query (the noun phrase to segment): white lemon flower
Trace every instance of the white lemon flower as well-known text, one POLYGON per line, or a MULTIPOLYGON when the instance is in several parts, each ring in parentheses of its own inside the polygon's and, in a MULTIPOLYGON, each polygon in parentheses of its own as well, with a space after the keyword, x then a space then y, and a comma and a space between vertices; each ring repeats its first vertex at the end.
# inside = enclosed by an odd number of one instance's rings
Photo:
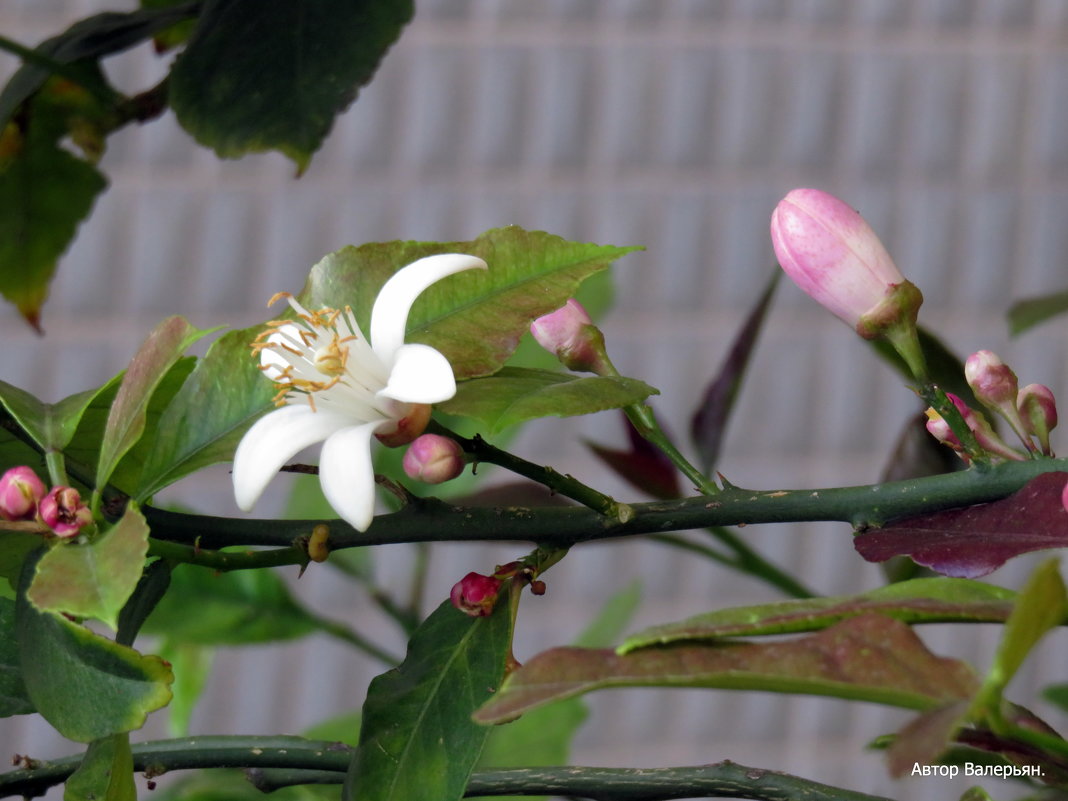
POLYGON ((274 321, 252 346, 259 354, 263 373, 280 387, 276 402, 281 407, 255 422, 240 442, 234 456, 233 475, 235 498, 239 507, 249 512, 279 469, 302 449, 322 440, 319 474, 324 496, 339 516, 360 531, 368 529, 374 515, 375 485, 370 449, 372 435, 390 445, 406 444, 423 432, 430 415, 430 405, 451 398, 455 393, 455 380, 451 365, 441 353, 428 345, 404 343, 408 315, 415 299, 430 285, 449 275, 472 268, 487 269, 484 260, 464 254, 443 254, 422 258, 399 270, 383 285, 371 311, 369 342, 363 335, 350 308, 309 312, 286 293, 282 293, 299 316, 298 321, 274 321))

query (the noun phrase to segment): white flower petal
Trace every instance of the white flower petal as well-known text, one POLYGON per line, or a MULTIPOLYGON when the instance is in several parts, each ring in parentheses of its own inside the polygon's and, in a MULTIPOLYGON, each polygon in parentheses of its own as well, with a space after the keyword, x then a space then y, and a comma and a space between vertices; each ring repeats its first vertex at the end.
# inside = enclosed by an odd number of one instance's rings
POLYGON ((394 365, 385 388, 377 395, 408 403, 432 404, 451 399, 457 390, 452 368, 445 356, 430 346, 419 344, 405 344, 396 351, 394 365))
POLYGON ((341 428, 352 424, 351 418, 324 410, 314 411, 307 405, 292 405, 283 407, 266 415, 254 424, 241 440, 234 455, 233 474, 235 500, 242 510, 249 511, 281 467, 293 456, 305 447, 325 439, 341 428))
POLYGON ((301 358, 283 349, 283 346, 295 347, 301 342, 300 335, 301 328, 294 324, 287 324, 280 327, 268 336, 266 341, 274 347, 264 347, 260 352, 260 361, 263 374, 272 381, 288 380, 284 378, 287 367, 301 358))
POLYGON ((372 309, 370 324, 370 340, 374 351, 387 368, 392 368, 395 354, 404 343, 408 315, 415 300, 430 285, 452 274, 473 268, 487 269, 486 263, 478 257, 462 254, 440 254, 420 259, 397 271, 382 287, 372 309))
POLYGON ((375 497, 375 483, 370 451, 371 439, 376 429, 389 421, 378 421, 344 428, 332 434, 323 445, 320 461, 320 481, 323 492, 330 505, 340 517, 361 532, 369 527, 374 515, 375 497))

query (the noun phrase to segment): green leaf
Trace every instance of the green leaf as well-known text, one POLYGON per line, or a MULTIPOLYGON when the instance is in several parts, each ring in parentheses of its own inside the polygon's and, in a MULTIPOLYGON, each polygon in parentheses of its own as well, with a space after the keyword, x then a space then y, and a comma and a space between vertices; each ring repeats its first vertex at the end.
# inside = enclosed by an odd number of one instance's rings
POLYGON ((348 247, 327 256, 314 266, 299 299, 307 308, 351 306, 362 330, 367 333, 371 309, 381 287, 395 271, 420 258, 439 253, 467 253, 484 259, 490 265, 488 271, 470 270, 447 278, 429 287, 417 300, 408 319, 408 341, 432 345, 447 357, 458 380, 494 373, 512 354, 534 318, 558 309, 577 293, 580 283, 635 248, 569 242, 557 236, 511 226, 485 232, 472 241, 443 243, 394 242, 348 247))
POLYGON ((167 704, 171 695, 169 686, 174 678, 165 663, 157 657, 144 655, 101 636, 57 614, 38 611, 24 595, 36 570, 31 558, 24 569, 16 611, 16 629, 23 679, 29 697, 37 710, 60 734, 75 741, 87 743, 115 734, 141 728, 148 713, 167 704))
POLYGON ((1068 683, 1060 683, 1058 684, 1050 685, 1043 689, 1042 696, 1048 701, 1056 705, 1065 711, 1068 711, 1068 683))
POLYGON ((91 617, 102 621, 114 629, 118 629, 118 615, 140 579, 148 549, 149 528, 135 504, 131 503, 121 519, 107 531, 89 543, 61 542, 50 548, 38 562, 35 575, 27 594, 28 599, 41 612, 65 613, 78 617, 91 617))
POLYGON ((78 768, 66 782, 63 801, 137 801, 133 772, 133 760, 128 733, 120 733, 92 742, 89 746, 78 768))
POLYGON ((144 431, 147 418, 147 409, 153 393, 167 373, 191 344, 208 332, 196 330, 181 316, 173 316, 160 323, 147 338, 128 365, 109 413, 102 442, 96 478, 96 487, 104 487, 122 457, 133 447, 144 431))
POLYGON ((260 415, 272 408, 272 399, 276 391, 274 385, 263 376, 249 350, 250 343, 263 327, 259 326, 227 333, 215 342, 197 363, 195 369, 159 416, 152 445, 145 457, 135 497, 144 499, 181 478, 211 464, 231 459, 239 439, 260 415))
POLYGON ((725 609, 698 615, 679 622, 654 626, 630 636, 618 649, 622 655, 640 648, 683 641, 710 640, 742 635, 769 635, 819 630, 845 619, 863 614, 878 613, 907 623, 942 622, 998 622, 1006 620, 1012 611, 1013 592, 996 586, 965 579, 939 578, 920 578, 893 584, 854 596, 807 598, 754 606, 725 609))
POLYGON ((678 645, 643 649, 621 656, 609 650, 558 648, 540 654, 511 674, 495 697, 475 714, 476 721, 497 724, 539 706, 601 688, 629 686, 698 687, 812 694, 867 701, 923 710, 970 696, 978 684, 970 668, 961 661, 933 656, 906 624, 877 614, 847 619, 813 635, 770 643, 724 642, 708 645, 678 645))
POLYGON ((1060 624, 1068 613, 1068 595, 1059 571, 1059 561, 1051 558, 1037 567, 1018 596, 1014 607, 1004 627, 998 649, 973 710, 992 707, 1000 701, 1001 694, 1033 648, 1046 633, 1060 624))
POLYGON ((37 533, 27 533, 18 531, 4 530, 0 525, 0 577, 6 579, 12 588, 17 588, 24 562, 30 553, 41 545, 42 541, 41 535, 37 533))
POLYGON ((92 389, 72 395, 54 404, 44 403, 26 391, 0 381, 0 401, 18 424, 36 443, 46 450, 61 451, 69 444, 86 409, 103 388, 92 389))
POLYGON ((5 598, 0 598, 0 717, 31 713, 36 710, 29 698, 22 678, 18 645, 15 634, 15 601, 5 598))
POLYGON ((289 0, 205 0, 197 27, 170 74, 169 99, 181 125, 203 145, 213 148, 219 156, 229 158, 275 148, 293 159, 302 172, 329 131, 335 117, 353 101, 359 88, 369 82, 382 58, 413 14, 412 0, 319 0, 313 3, 294 3, 289 0))
POLYGON ((164 635, 174 644, 181 643, 204 645, 231 645, 257 643, 296 638, 319 630, 319 623, 296 602, 278 575, 268 570, 246 570, 220 574, 205 568, 189 565, 178 565, 172 574, 170 587, 142 628, 143 633, 164 635), (190 609, 197 609, 196 614, 190 615, 190 609))
POLYGON ((173 698, 168 707, 169 716, 168 723, 169 732, 172 737, 188 737, 191 716, 208 680, 214 656, 214 648, 165 639, 158 649, 160 657, 171 665, 175 678, 172 688, 173 698))
POLYGON ((1008 311, 1008 318, 1010 333, 1015 336, 1051 318, 1068 311, 1068 290, 1023 300, 1015 303, 1008 311))
POLYGON ((15 152, 6 165, 0 158, 0 243, 0 293, 17 307, 30 324, 39 329, 40 312, 59 258, 69 245, 79 224, 88 214, 96 198, 108 185, 102 174, 89 163, 57 145, 55 131, 35 122, 22 137, 9 131, 6 135, 22 139, 14 144, 15 152))
POLYGON ((343 794, 344 801, 456 801, 461 798, 489 731, 473 722, 470 714, 500 686, 511 641, 512 619, 505 593, 491 617, 473 619, 464 615, 446 601, 414 632, 404 663, 372 680, 364 706, 360 743, 347 774, 343 794))
POLYGON ((610 376, 583 377, 552 371, 505 367, 494 375, 465 382, 459 385, 455 397, 439 406, 447 413, 471 417, 483 422, 494 432, 523 421, 549 416, 573 416, 593 413, 636 403, 659 391, 636 379, 610 376))

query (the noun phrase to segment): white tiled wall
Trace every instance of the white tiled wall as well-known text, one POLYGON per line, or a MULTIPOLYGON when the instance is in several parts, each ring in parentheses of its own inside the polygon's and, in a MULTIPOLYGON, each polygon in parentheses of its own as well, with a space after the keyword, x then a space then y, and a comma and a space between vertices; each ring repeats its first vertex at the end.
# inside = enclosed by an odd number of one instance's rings
MULTIPOLYGON (((0 309, 0 333, 6 344, 1 378, 53 399, 100 383, 123 366, 142 337, 161 316, 179 312, 201 326, 250 324, 264 317, 263 302, 278 289, 298 290, 311 263, 341 245, 386 239, 463 239, 508 222, 584 240, 647 247, 618 264, 616 310, 604 327, 619 367, 661 388, 656 406, 678 434, 773 264, 766 223, 776 200, 795 185, 830 189, 860 208, 928 299, 922 317, 962 354, 988 347, 1008 358, 1022 378, 1068 392, 1064 319, 1010 342, 1002 313, 1014 298, 1068 287, 1068 1, 1049 0, 426 0, 378 75, 336 127, 303 179, 276 154, 223 163, 193 146, 171 117, 114 136, 102 166, 112 183, 60 267, 39 340, 8 310, 0 309)), ((755 487, 814 486, 874 481, 915 400, 863 344, 793 287, 783 285, 720 463, 732 482, 755 487)), ((590 697, 594 711, 574 757, 579 764, 689 764, 729 758, 902 799, 956 798, 961 791, 935 782, 893 784, 862 744, 902 722, 900 712, 813 699, 687 691, 616 691, 590 697)), ((581 547, 549 575, 550 595, 524 605, 519 657, 568 641, 613 588, 640 577, 647 593, 640 624, 666 621, 719 606, 773 600, 763 586, 644 542, 581 547)), ((357 705, 374 667, 314 638, 300 645, 225 653, 193 725, 201 732, 295 731, 344 705, 357 705)), ((880 575, 852 552, 847 526, 812 525, 746 528, 746 536, 821 592, 844 593, 872 587, 880 575)), ((623 496, 630 492, 602 472, 580 440, 620 441, 619 420, 607 416, 530 428, 515 444, 522 456, 549 462, 623 496)), ((133 4, 99 0, 3 0, 0 32, 31 44, 88 12, 133 4)), ((459 575, 516 555, 512 548, 462 547, 436 550, 430 599, 441 598, 459 575)), ((298 588, 307 601, 363 625, 368 603, 324 570, 312 570, 298 588)), ((23 719, 0 721, 0 750, 51 756, 71 749, 23 719)), ((977 627, 933 634, 935 647, 986 663, 996 643, 996 630, 977 627)), ((127 90, 147 86, 162 73, 158 59, 144 47, 114 59, 108 71, 127 90)), ((1063 678, 1063 638, 1056 637, 1014 689, 1026 703, 1042 685, 1063 678)), ((173 493, 218 513, 235 513, 222 469, 173 493)), ((382 574, 402 576, 411 550, 397 547, 378 553, 382 574)), ((1027 572, 1015 564, 994 578, 1015 586, 1027 572)), ((367 631, 389 632, 374 618, 367 631)))

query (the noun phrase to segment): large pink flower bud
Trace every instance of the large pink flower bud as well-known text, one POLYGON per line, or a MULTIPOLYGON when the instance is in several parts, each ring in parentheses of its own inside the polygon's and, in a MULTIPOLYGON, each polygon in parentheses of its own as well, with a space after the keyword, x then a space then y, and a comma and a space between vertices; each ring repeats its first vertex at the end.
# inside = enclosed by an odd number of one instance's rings
POLYGON ((465 461, 461 446, 454 439, 434 434, 423 434, 410 444, 403 458, 403 468, 408 477, 432 484, 438 484, 455 478, 463 472, 465 461))
POLYGON ((921 352, 915 338, 915 323, 922 296, 919 290, 903 277, 877 236, 860 214, 839 199, 823 191, 803 188, 791 191, 776 207, 771 218, 771 237, 776 256, 787 275, 807 294, 852 327, 865 339, 887 336, 918 378, 925 373, 921 352))
POLYGON ((976 397, 983 405, 1003 417, 1027 448, 1033 452, 1034 447, 1017 408, 1018 382, 1016 374, 993 351, 981 350, 968 357, 965 363, 965 376, 976 397))
POLYGON ((536 319, 530 326, 531 334, 542 347, 555 355, 570 370, 604 374, 607 362, 603 336, 581 304, 573 298, 559 309, 536 319))
POLYGON ((470 571, 465 577, 455 584, 450 593, 450 599, 453 606, 468 615, 475 617, 489 616, 492 612, 498 596, 502 581, 494 576, 487 576, 470 571))
POLYGON ((82 529, 93 522, 91 511, 81 500, 80 495, 76 489, 70 487, 58 486, 52 488, 39 503, 38 512, 41 521, 53 531, 58 538, 71 538, 77 536, 82 529))
POLYGON ((0 478, 0 517, 9 521, 32 519, 36 515, 38 502, 46 494, 46 487, 33 470, 27 466, 18 466, 8 469, 0 478))

